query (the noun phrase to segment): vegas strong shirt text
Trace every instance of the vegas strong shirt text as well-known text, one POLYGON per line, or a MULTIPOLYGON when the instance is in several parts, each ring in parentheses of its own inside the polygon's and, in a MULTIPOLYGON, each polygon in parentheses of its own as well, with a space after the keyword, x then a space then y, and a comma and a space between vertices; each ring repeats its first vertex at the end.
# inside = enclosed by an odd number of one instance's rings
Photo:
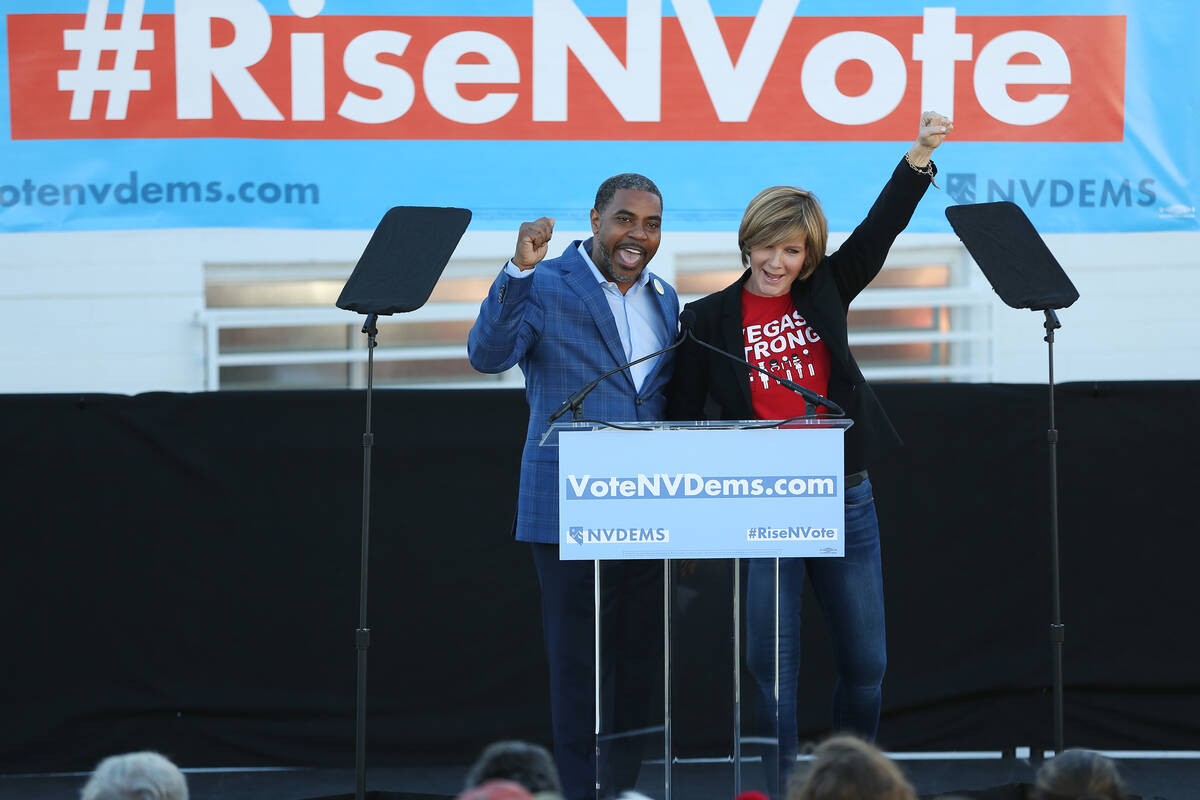
MULTIPOLYGON (((830 374, 830 354, 828 348, 814 329, 799 315, 789 293, 778 297, 762 297, 743 290, 742 297, 742 328, 745 359, 775 375, 781 376, 823 395, 827 394, 830 374)), ((804 402, 802 397, 757 371, 749 370, 753 411, 757 419, 786 419, 804 414, 804 402)), ((817 412, 827 411, 822 405, 817 412)))

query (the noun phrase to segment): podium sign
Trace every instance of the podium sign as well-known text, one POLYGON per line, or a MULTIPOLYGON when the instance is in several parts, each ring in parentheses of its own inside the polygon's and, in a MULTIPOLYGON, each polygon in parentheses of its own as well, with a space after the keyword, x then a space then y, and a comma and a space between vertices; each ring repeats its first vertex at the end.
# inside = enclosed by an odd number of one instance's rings
POLYGON ((563 431, 559 436, 559 480, 560 558, 566 560, 701 558, 842 557, 844 549, 843 429, 830 428, 712 430, 708 429, 563 431))

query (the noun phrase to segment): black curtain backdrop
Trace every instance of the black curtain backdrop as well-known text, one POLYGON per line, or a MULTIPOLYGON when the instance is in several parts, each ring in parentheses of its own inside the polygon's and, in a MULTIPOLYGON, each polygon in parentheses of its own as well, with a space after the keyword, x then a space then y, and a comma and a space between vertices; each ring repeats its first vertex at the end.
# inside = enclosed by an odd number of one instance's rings
MULTIPOLYGON (((0 771, 7 773, 87 769, 111 753, 152 747, 188 767, 352 764, 364 393, 330 392, 0 396, 4 516, 0 592, 5 630, 0 685, 0 771)), ((896 750, 1048 748, 1052 744, 1047 387, 1034 385, 884 384, 876 387, 908 446, 871 470, 883 530, 890 658, 880 742, 896 750)), ((490 740, 514 737, 549 743, 549 717, 535 573, 527 549, 509 538, 527 410, 521 391, 376 391, 370 614, 368 752, 370 764, 469 760, 490 740)), ((1200 382, 1062 384, 1057 388, 1068 746, 1197 750, 1200 745, 1200 647, 1195 636, 1197 542, 1189 498, 1200 439, 1200 382)), ((711 562, 680 583, 693 600, 677 631, 684 650, 676 680, 677 741, 684 752, 705 753, 723 747, 727 704, 708 690, 708 665, 726 662, 728 616, 721 601, 729 570, 711 562)), ((822 620, 810 595, 807 605, 800 730, 812 739, 826 733, 833 672, 822 620)))

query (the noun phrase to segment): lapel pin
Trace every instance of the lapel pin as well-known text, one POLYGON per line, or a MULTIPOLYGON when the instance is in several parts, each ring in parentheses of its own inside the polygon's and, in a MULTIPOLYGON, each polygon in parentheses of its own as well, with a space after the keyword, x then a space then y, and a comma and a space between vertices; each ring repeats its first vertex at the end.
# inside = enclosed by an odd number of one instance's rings
POLYGON ((661 295, 665 294, 664 288, 660 281, 656 277, 653 281, 655 290, 661 295))

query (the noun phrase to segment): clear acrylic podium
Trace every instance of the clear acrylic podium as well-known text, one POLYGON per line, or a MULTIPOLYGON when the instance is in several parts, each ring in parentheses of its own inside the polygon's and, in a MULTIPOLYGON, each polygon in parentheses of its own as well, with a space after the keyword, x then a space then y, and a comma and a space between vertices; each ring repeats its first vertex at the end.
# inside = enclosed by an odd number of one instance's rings
MULTIPOLYGON (((779 751, 779 616, 778 557, 841 556, 840 540, 815 538, 843 530, 842 434, 853 422, 843 419, 808 418, 789 421, 632 422, 613 425, 590 421, 557 423, 544 434, 541 446, 560 448, 560 554, 564 558, 593 560, 595 653, 594 664, 597 797, 614 797, 627 788, 666 800, 690 786, 723 787, 730 797, 751 788, 782 798, 781 761, 794 764, 796 754, 779 751), (693 535, 723 513, 754 521, 768 505, 794 515, 794 524, 741 525, 732 534, 693 535), (758 467, 768 457, 790 465, 793 451, 820 438, 805 467, 785 473, 767 463, 763 476, 742 475, 740 458, 758 467), (807 502, 837 507, 837 523, 809 524, 807 502), (588 512, 616 522, 588 525, 588 517, 574 519, 573 500, 593 500, 588 512), (813 492, 833 477, 836 493, 818 499, 813 492), (685 444, 682 452, 673 452, 677 438, 685 444), (683 438, 658 434, 691 431, 683 438), (725 721, 713 731, 712 718, 725 721)), ((726 531, 736 524, 725 521, 714 525, 726 531)))

